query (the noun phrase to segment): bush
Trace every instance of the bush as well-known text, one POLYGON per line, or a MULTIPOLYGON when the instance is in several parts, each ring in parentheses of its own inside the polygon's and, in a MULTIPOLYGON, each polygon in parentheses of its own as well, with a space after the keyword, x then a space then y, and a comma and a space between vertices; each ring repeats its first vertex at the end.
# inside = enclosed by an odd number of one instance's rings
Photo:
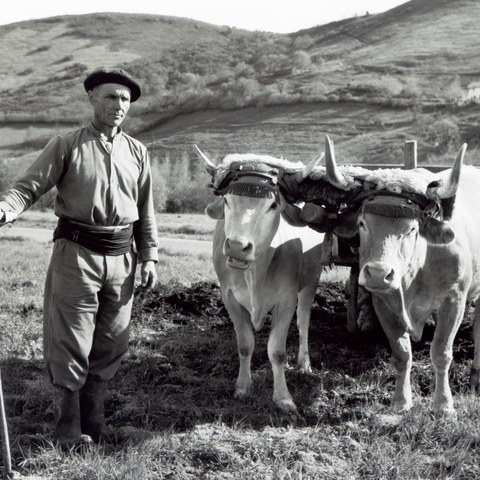
POLYGON ((378 76, 370 74, 359 74, 348 84, 348 88, 354 91, 360 92, 371 95, 394 96, 400 94, 404 86, 399 80, 389 75, 384 75, 378 76))
POLYGON ((208 187, 209 179, 206 173, 199 167, 197 161, 191 166, 189 156, 185 154, 177 155, 167 151, 160 155, 156 155, 152 160, 152 170, 155 207, 157 213, 167 212, 168 213, 202 213, 207 205, 213 198, 212 190, 208 187))
POLYGON ((165 211, 166 204, 167 200, 167 183, 165 173, 161 166, 158 162, 152 162, 151 168, 152 172, 152 185, 154 204, 154 208, 156 213, 160 213, 165 211))
POLYGON ((207 182, 203 178, 191 182, 187 185, 185 184, 170 190, 166 204, 166 213, 203 213, 206 207, 213 199, 213 195, 212 190, 208 188, 207 182))
POLYGON ((299 70, 302 71, 308 70, 311 66, 311 60, 310 55, 306 52, 302 50, 298 50, 292 53, 292 63, 294 68, 299 70))
POLYGON ((442 118, 436 119, 430 115, 425 115, 419 122, 424 137, 426 141, 431 143, 438 151, 438 153, 448 151, 451 147, 460 143, 460 128, 459 130, 457 119, 453 117, 451 118, 442 118))

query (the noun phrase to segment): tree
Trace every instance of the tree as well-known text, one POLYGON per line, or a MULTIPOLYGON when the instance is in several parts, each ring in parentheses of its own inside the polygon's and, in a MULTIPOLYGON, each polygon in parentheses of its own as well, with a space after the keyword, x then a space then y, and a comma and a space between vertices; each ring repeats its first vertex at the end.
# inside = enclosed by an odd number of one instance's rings
POLYGON ((298 50, 292 53, 292 61, 294 68, 299 70, 301 71, 305 71, 309 69, 311 65, 311 59, 309 54, 303 50, 298 50))
POLYGON ((301 35, 297 37, 296 37, 293 43, 293 47, 297 50, 303 50, 307 49, 313 45, 314 41, 310 36, 306 35, 301 35))

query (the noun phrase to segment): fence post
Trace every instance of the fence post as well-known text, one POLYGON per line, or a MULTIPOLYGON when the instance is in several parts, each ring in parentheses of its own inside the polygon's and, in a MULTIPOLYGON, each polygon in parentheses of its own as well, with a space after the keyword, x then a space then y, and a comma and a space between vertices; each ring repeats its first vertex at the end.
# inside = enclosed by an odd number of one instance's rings
POLYGON ((417 140, 406 140, 404 148, 404 163, 405 169, 412 169, 417 168, 417 140))

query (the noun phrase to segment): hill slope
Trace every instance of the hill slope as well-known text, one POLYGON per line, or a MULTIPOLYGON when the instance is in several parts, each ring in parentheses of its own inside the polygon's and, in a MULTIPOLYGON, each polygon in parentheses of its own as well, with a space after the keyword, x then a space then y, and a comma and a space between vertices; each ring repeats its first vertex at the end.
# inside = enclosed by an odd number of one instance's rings
POLYGON ((148 144, 157 158, 192 156, 191 143, 198 143, 216 159, 232 151, 256 151, 307 161, 322 148, 324 135, 328 133, 336 140, 341 157, 348 161, 379 162, 401 162, 403 141, 413 138, 418 140, 420 161, 437 161, 439 156, 451 156, 462 141, 469 141, 468 159, 472 164, 479 139, 475 106, 461 103, 469 84, 480 79, 480 38, 477 33, 480 19, 480 2, 473 0, 413 0, 384 13, 348 19, 286 35, 238 30, 179 18, 149 15, 105 14, 57 17, 2 26, 0 32, 4 54, 0 60, 1 100, 4 108, 0 118, 0 154, 4 158, 41 147, 50 135, 86 121, 90 115, 81 82, 88 71, 100 64, 121 65, 133 72, 143 84, 145 95, 132 109, 127 129, 148 144))

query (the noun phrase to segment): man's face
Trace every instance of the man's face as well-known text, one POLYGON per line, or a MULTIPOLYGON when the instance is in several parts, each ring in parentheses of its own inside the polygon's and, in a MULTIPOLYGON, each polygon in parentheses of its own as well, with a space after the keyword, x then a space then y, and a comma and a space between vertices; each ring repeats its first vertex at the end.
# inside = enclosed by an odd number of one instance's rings
POLYGON ((123 122, 130 107, 130 90, 126 87, 122 85, 113 83, 106 83, 98 86, 89 92, 89 96, 90 102, 93 107, 95 124, 99 127, 117 127, 123 122))

